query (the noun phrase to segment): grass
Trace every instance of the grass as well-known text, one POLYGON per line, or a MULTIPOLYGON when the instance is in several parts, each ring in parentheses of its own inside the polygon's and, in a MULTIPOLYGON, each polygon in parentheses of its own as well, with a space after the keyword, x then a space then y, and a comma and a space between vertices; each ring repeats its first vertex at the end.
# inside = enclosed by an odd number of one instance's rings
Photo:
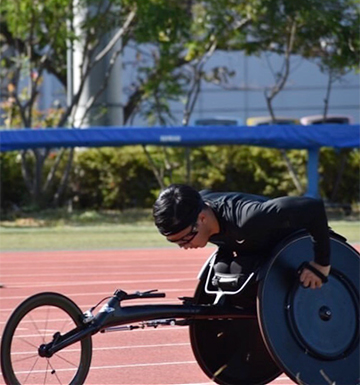
POLYGON ((134 248, 148 248, 166 246, 166 242, 153 226, 137 225, 115 225, 113 226, 68 226, 52 228, 2 228, 0 232, 0 250, 84 250, 134 248))
MULTIPOLYGON (((122 212, 100 212, 90 211, 69 213, 65 211, 49 211, 9 216, 0 220, 0 251, 41 250, 88 250, 167 247, 169 245, 159 233, 152 222, 150 210, 129 210, 122 212)), ((345 217, 338 213, 328 213, 330 226, 337 232, 345 236, 349 242, 360 242, 360 216, 345 217)))
POLYGON ((12 212, 2 216, 0 222, 0 226, 6 228, 25 228, 46 227, 50 228, 68 226, 87 226, 91 225, 100 226, 124 224, 133 224, 137 225, 142 224, 150 225, 152 220, 151 209, 130 209, 123 211, 70 211, 62 209, 60 210, 50 210, 23 212, 12 212))
POLYGON ((131 248, 161 247, 167 246, 164 238, 160 235, 152 222, 151 210, 127 210, 123 212, 106 211, 102 212, 91 211, 75 212, 70 213, 64 210, 47 211, 4 218, 0 223, 0 250, 85 250, 131 248))
POLYGON ((346 237, 349 242, 352 243, 360 243, 360 221, 355 222, 355 221, 351 222, 341 221, 330 221, 329 224, 332 229, 338 233, 346 237))

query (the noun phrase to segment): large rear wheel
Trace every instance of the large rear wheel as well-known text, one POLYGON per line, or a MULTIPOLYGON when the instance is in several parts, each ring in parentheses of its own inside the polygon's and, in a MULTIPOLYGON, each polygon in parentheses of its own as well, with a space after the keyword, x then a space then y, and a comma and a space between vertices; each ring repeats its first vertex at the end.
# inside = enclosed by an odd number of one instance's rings
POLYGON ((264 277, 259 285, 258 318, 265 343, 277 363, 294 382, 309 385, 326 385, 330 384, 359 385, 359 364, 360 360, 359 337, 360 325, 359 321, 360 257, 359 253, 336 234, 331 234, 331 271, 325 284, 316 290, 305 288, 298 282, 298 270, 304 260, 311 261, 313 252, 313 243, 309 234, 303 232, 296 234, 278 247, 265 272, 264 277))
MULTIPOLYGON (((223 385, 261 385, 271 382, 283 372, 274 362, 264 344, 256 316, 256 311, 254 308, 254 319, 194 320, 190 325, 190 339, 193 352, 198 363, 207 376, 217 383, 223 385)), ((256 301, 257 285, 253 284, 239 295, 229 297, 225 300, 235 306, 246 307, 253 307, 256 301)), ((205 279, 201 279, 195 293, 196 304, 212 304, 215 298, 204 291, 205 279)))
POLYGON ((83 384, 89 371, 92 354, 92 343, 90 336, 56 353, 49 358, 39 356, 39 347, 52 341, 56 332, 63 334, 77 327, 82 325, 82 312, 76 304, 65 296, 55 293, 40 293, 29 298, 18 306, 9 319, 4 330, 1 345, 1 367, 3 376, 7 385, 72 384, 83 384))

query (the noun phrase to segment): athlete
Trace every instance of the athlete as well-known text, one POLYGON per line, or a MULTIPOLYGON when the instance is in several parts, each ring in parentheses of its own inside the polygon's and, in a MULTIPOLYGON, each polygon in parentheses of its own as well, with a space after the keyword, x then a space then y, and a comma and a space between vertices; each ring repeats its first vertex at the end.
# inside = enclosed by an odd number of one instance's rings
POLYGON ((271 199, 260 196, 235 192, 222 193, 205 190, 199 192, 187 185, 173 184, 162 191, 154 204, 153 213, 155 224, 160 232, 170 242, 178 244, 181 248, 188 249, 205 247, 209 241, 218 247, 215 271, 219 273, 227 273, 248 275, 270 255, 273 248, 284 238, 298 230, 306 230, 312 236, 314 256, 308 267, 303 269, 300 276, 300 280, 304 286, 314 289, 322 286, 323 278, 328 276, 330 269, 330 248, 329 231, 325 209, 322 200, 304 197, 283 197, 271 199))

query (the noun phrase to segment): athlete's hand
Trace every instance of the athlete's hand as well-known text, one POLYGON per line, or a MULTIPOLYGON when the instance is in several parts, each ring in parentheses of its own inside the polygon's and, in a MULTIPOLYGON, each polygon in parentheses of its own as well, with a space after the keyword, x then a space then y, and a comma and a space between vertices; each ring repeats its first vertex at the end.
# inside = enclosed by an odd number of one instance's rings
MULTIPOLYGON (((302 283, 304 287, 309 287, 313 289, 317 288, 321 288, 321 287, 323 283, 320 277, 319 277, 314 273, 308 269, 304 268, 299 278, 302 283)), ((324 266, 320 265, 315 262, 311 261, 310 264, 315 268, 320 271, 323 275, 327 277, 329 274, 331 267, 330 265, 326 266, 324 266)))

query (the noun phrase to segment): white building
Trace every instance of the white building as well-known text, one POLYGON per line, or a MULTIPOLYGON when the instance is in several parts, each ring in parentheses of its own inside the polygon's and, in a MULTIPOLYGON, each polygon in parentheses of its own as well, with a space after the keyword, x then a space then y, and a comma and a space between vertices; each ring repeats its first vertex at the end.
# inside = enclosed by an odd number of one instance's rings
MULTIPOLYGON (((281 71, 282 59, 276 55, 264 54, 259 57, 246 57, 242 52, 224 52, 220 51, 215 53, 206 65, 207 69, 218 66, 225 66, 236 73, 225 89, 218 86, 203 82, 201 89, 191 120, 192 123, 197 119, 218 116, 235 118, 245 123, 249 117, 260 116, 269 116, 264 93, 265 89, 273 87, 275 83, 274 73, 281 71)), ((291 62, 291 68, 289 77, 285 87, 274 99, 273 105, 276 116, 289 117, 299 119, 304 116, 311 115, 322 115, 324 111, 324 101, 328 84, 328 75, 321 73, 317 65, 300 57, 292 57, 291 62)), ((328 114, 347 115, 352 117, 354 123, 358 123, 360 119, 359 111, 360 101, 360 88, 359 77, 353 72, 336 81, 332 85, 329 101, 328 114)), ((58 82, 48 75, 45 79, 39 105, 40 109, 45 109, 52 105, 55 100, 60 100, 62 104, 66 104, 66 97, 58 82)), ((123 65, 121 78, 123 89, 128 89, 132 82, 136 81, 136 67, 130 64, 135 61, 135 53, 131 48, 127 48, 122 59, 123 65)), ((176 119, 175 125, 181 126, 183 115, 183 105, 180 101, 170 103, 172 112, 176 119)), ((133 126, 147 126, 146 122, 137 116, 132 122, 133 126)), ((126 103, 127 95, 125 91, 122 96, 122 102, 126 103)))

